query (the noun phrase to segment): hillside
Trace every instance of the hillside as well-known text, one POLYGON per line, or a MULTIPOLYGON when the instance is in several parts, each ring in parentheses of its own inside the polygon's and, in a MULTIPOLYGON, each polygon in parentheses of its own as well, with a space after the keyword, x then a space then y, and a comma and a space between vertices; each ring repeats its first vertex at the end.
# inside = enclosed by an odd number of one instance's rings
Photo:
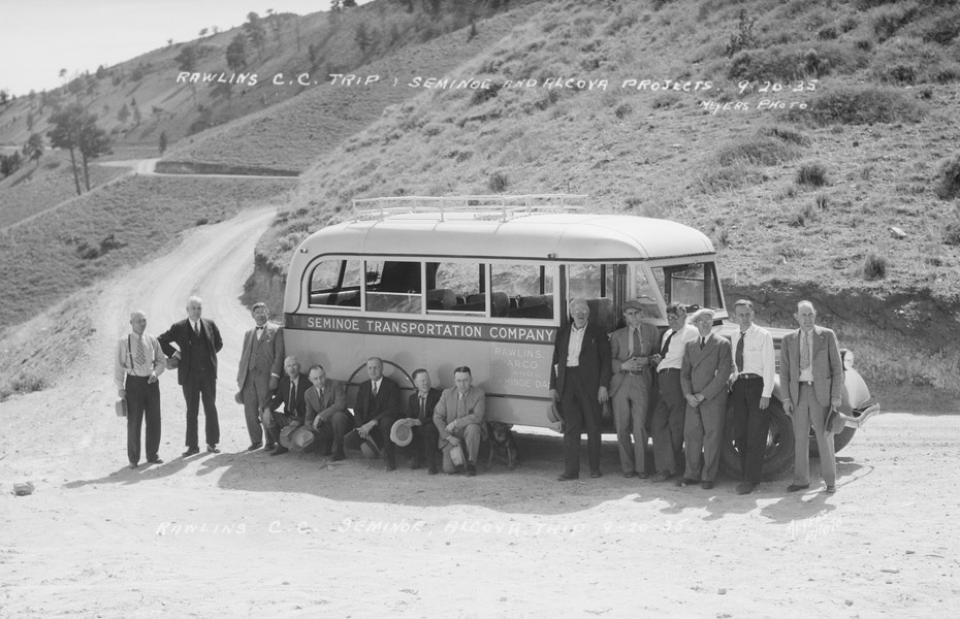
MULTIPOLYGON (((955 391, 956 340, 936 332, 960 335, 960 254, 952 228, 958 220, 956 200, 949 198, 954 177, 944 165, 957 160, 960 129, 956 83, 960 73, 960 11, 953 2, 754 2, 551 2, 529 20, 515 22, 513 34, 446 75, 489 81, 489 88, 426 90, 409 102, 389 108, 382 118, 318 161, 302 177, 298 194, 258 248, 261 271, 281 273, 299 240, 349 206, 350 198, 378 195, 566 191, 590 194, 598 208, 676 219, 707 231, 718 246, 728 288, 755 295, 791 295, 795 284, 832 309, 824 319, 843 331, 833 314, 852 315, 863 322, 846 326, 849 346, 870 347, 877 329, 895 325, 905 342, 910 370, 888 353, 874 356, 866 372, 874 382, 931 386, 955 391), (934 315, 917 312, 917 303, 933 298, 934 315), (903 230, 905 238, 891 237, 891 225, 903 230)), ((791 325, 790 314, 776 311, 775 321, 791 325)))

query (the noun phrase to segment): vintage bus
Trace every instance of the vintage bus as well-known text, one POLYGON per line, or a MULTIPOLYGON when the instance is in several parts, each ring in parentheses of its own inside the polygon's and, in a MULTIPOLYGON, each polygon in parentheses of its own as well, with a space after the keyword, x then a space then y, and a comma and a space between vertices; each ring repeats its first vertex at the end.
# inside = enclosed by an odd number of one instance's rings
MULTIPOLYGON (((322 363, 329 375, 355 386, 367 378, 363 368, 370 355, 384 359, 385 373, 406 389, 412 389, 410 375, 418 366, 428 369, 435 385, 452 386, 453 367, 470 365, 475 383, 486 391, 488 419, 526 426, 548 426, 549 384, 553 345, 557 330, 568 320, 567 301, 577 296, 588 299, 592 320, 610 331, 622 325, 621 308, 626 299, 641 299, 647 319, 665 330, 665 306, 672 302, 715 309, 719 330, 727 316, 712 243, 703 233, 673 221, 614 214, 590 214, 583 209, 584 196, 539 194, 523 196, 398 197, 354 200, 353 217, 309 235, 295 251, 289 269, 284 300, 284 334, 286 350, 306 364, 322 363)), ((768 457, 770 475, 792 462, 792 428, 777 404, 780 421, 772 427, 768 457)), ((856 394, 857 405, 868 404, 869 391, 856 394)), ((726 459, 735 469, 740 463, 735 453, 726 459)))

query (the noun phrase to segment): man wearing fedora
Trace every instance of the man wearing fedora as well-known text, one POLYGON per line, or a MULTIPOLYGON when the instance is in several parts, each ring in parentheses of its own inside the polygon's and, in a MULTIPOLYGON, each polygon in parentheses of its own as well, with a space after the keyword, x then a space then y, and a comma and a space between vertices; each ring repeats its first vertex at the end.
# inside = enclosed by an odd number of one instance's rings
POLYGON ((409 426, 412 434, 411 441, 413 452, 411 463, 411 468, 416 469, 426 464, 430 475, 438 474, 441 453, 438 448, 439 440, 439 433, 436 425, 433 421, 433 413, 441 397, 441 390, 432 387, 430 376, 426 369, 418 368, 412 374, 412 378, 417 391, 408 397, 406 413, 406 422, 409 426))
POLYGON ((449 474, 456 472, 456 456, 452 452, 466 448, 465 458, 466 472, 468 476, 475 476, 483 423, 485 414, 485 393, 479 388, 472 386, 472 373, 468 366, 461 366, 454 369, 454 386, 443 391, 434 411, 433 419, 439 434, 439 445, 443 454, 443 471, 449 474))
POLYGON ((784 336, 781 347, 780 380, 786 396, 782 402, 785 412, 792 418, 795 438, 795 461, 793 482, 787 488, 788 493, 809 488, 809 431, 812 425, 817 442, 821 472, 826 486, 826 492, 832 494, 836 488, 836 466, 834 450, 834 436, 827 422, 829 413, 838 409, 841 404, 844 385, 843 368, 836 334, 830 329, 815 325, 816 311, 811 301, 803 300, 798 303, 795 316, 800 328, 784 336))
POLYGON ((645 466, 645 450, 648 438, 646 427, 652 387, 652 367, 660 360, 657 354, 658 330, 654 325, 643 322, 643 306, 640 299, 629 299, 622 305, 626 326, 613 332, 610 337, 612 361, 612 376, 610 386, 610 396, 618 441, 620 462, 624 477, 638 477, 645 480, 648 476, 645 466))
POLYGON ((392 425, 402 414, 401 392, 396 382, 383 375, 383 360, 377 357, 370 357, 366 363, 366 369, 369 379, 360 385, 354 410, 356 428, 347 434, 346 443, 348 448, 364 450, 364 445, 375 455, 382 451, 385 457, 387 471, 396 470, 396 461, 395 446, 389 437, 392 425))
POLYGON ((316 431, 321 456, 331 454, 334 461, 344 460, 344 437, 353 425, 353 418, 346 410, 346 394, 344 385, 339 381, 327 378, 323 367, 318 364, 310 368, 308 377, 312 386, 305 392, 305 424, 316 431))

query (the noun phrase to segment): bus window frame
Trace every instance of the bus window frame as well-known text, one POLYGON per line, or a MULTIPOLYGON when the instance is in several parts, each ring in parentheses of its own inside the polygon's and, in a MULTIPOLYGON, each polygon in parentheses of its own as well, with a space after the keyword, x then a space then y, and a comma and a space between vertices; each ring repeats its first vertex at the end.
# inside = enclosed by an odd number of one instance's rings
POLYGON ((692 260, 687 257, 685 258, 661 259, 646 261, 647 266, 652 272, 658 268, 662 269, 664 276, 664 282, 663 289, 657 291, 663 296, 663 301, 667 303, 674 302, 670 288, 672 284, 672 275, 668 270, 675 267, 693 265, 704 265, 704 281, 703 296, 698 304, 701 308, 708 307, 705 302, 707 297, 708 288, 707 284, 712 280, 715 293, 721 305, 709 308, 722 313, 718 318, 726 317, 727 309, 724 303, 725 299, 721 281, 717 271, 715 259, 704 259, 697 257, 692 260))

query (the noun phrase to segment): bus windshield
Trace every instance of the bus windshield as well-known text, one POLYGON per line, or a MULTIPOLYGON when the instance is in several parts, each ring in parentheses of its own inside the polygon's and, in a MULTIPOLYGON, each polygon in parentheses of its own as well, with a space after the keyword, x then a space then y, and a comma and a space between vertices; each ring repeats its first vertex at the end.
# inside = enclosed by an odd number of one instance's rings
POLYGON ((664 293, 666 303, 678 303, 688 306, 695 306, 716 309, 723 309, 723 303, 714 263, 710 262, 651 267, 654 275, 664 293))

